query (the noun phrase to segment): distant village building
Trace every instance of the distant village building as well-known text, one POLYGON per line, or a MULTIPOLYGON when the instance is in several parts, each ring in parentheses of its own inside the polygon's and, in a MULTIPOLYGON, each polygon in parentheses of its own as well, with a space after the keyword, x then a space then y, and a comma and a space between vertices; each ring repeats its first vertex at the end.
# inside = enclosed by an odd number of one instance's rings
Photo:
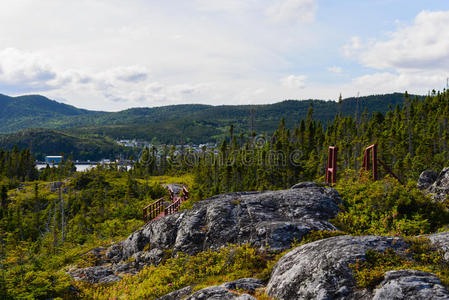
POLYGON ((46 156, 45 158, 45 162, 48 164, 58 164, 63 160, 63 156, 46 156))

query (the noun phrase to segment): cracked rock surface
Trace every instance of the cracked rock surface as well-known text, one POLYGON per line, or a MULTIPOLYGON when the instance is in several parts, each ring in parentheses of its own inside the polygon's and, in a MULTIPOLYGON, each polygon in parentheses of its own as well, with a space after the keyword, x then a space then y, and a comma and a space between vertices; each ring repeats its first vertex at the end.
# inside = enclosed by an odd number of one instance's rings
POLYGON ((354 263, 359 259, 364 260, 366 251, 372 249, 379 252, 383 252, 390 247, 399 253, 405 253, 409 246, 401 239, 391 237, 373 236, 338 236, 309 243, 294 249, 283 256, 275 266, 267 286, 267 295, 280 300, 287 299, 371 299, 368 291, 356 290, 356 283, 349 265, 354 263))
POLYGON ((257 300, 253 297, 251 295, 245 294, 240 295, 228 290, 221 286, 212 286, 200 290, 195 293, 187 298, 185 300, 257 300))
POLYGON ((427 238, 431 241, 432 245, 441 250, 444 252, 444 259, 449 262, 449 232, 448 231, 444 232, 433 234, 424 237, 427 238))
MULTIPOLYGON (((338 205, 342 202, 335 189, 322 187, 313 182, 305 182, 296 185, 287 190, 259 192, 250 192, 223 194, 195 203, 193 209, 164 217, 149 223, 133 233, 125 240, 112 246, 106 251, 105 258, 106 263, 100 266, 103 273, 107 267, 112 274, 125 273, 133 274, 148 264, 158 265, 168 252, 175 253, 180 251, 192 255, 210 249, 218 249, 230 243, 235 244, 249 243, 253 246, 271 251, 278 251, 288 249, 294 240, 300 241, 310 230, 337 230, 328 220, 336 216, 339 211, 338 205)), ((85 276, 81 278, 93 283, 101 282, 101 277, 85 276)))
MULTIPOLYGON (((288 249, 294 240, 301 241, 304 235, 313 230, 337 230, 334 226, 328 222, 328 219, 335 217, 339 211, 338 204, 342 203, 335 189, 321 187, 311 181, 295 185, 292 189, 277 191, 232 193, 215 196, 203 201, 197 202, 192 210, 185 211, 164 217, 149 223, 133 233, 125 240, 112 246, 106 251, 105 260, 109 265, 110 271, 119 270, 124 273, 133 273, 145 266, 150 264, 157 265, 170 252, 175 253, 180 251, 192 255, 210 249, 218 249, 230 243, 235 244, 241 244, 248 243, 255 247, 270 251, 278 251, 288 249)), ((92 281, 91 282, 99 282, 99 278, 92 281)))
POLYGON ((228 299, 251 300, 255 298, 247 294, 241 293, 243 291, 254 293, 256 289, 264 287, 262 280, 251 278, 243 278, 235 281, 225 283, 219 286, 215 286, 209 287, 202 289, 191 295, 192 291, 192 287, 188 286, 161 297, 157 300, 168 300, 189 299, 193 300, 208 299, 228 299), (241 294, 234 293, 237 289, 240 293, 241 294))
POLYGON ((432 185, 437 179, 438 175, 438 173, 432 170, 425 170, 427 171, 423 171, 420 175, 417 184, 418 189, 422 190, 426 189, 432 185))
POLYGON ((442 201, 446 200, 449 194, 449 167, 446 167, 439 173, 437 178, 436 179, 425 191, 425 193, 430 195, 431 198, 437 201, 442 201))
POLYGON ((374 292, 373 300, 378 300, 389 299, 393 300, 408 299, 416 300, 421 299, 433 299, 437 300, 449 299, 449 293, 436 276, 430 273, 414 270, 398 270, 387 272, 382 283, 380 285, 374 292))

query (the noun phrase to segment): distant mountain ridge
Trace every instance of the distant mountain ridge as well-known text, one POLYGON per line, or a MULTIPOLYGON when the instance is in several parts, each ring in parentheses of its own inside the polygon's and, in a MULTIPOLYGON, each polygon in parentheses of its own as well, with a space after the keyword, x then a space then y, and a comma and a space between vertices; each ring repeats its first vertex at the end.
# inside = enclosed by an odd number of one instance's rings
POLYGON ((33 128, 56 129, 62 131, 70 130, 70 134, 87 137, 102 136, 113 139, 124 138, 132 138, 163 143, 173 143, 188 142, 197 143, 220 140, 228 131, 229 126, 233 123, 236 134, 249 133, 250 113, 254 109, 254 129, 259 133, 272 133, 277 127, 283 117, 287 126, 291 128, 306 116, 309 107, 313 104, 314 112, 314 118, 323 122, 333 119, 340 110, 343 115, 354 115, 358 105, 359 116, 365 109, 368 113, 377 112, 384 113, 393 107, 403 104, 404 98, 402 93, 386 94, 355 98, 348 98, 343 100, 341 106, 334 101, 314 100, 287 100, 273 104, 255 105, 222 105, 218 106, 195 104, 173 105, 149 108, 132 108, 117 112, 92 111, 79 108, 52 100, 39 95, 12 97, 0 94, 0 133, 7 134, 33 128))
POLYGON ((0 117, 2 118, 11 113, 18 115, 27 116, 40 113, 50 116, 59 115, 64 115, 68 116, 88 114, 96 112, 83 109, 80 109, 73 106, 52 100, 40 95, 26 95, 24 96, 12 97, 0 94, 0 117))

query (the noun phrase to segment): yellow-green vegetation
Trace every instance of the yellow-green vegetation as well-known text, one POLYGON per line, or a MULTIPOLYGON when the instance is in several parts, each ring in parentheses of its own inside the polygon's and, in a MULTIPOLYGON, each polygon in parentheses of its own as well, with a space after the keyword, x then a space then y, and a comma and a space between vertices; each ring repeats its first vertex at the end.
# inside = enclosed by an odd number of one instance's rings
POLYGON ((363 261, 359 260, 354 264, 349 266, 354 272, 354 276, 357 281, 358 287, 372 289, 383 280, 384 275, 388 271, 395 270, 410 269, 423 271, 432 273, 438 276, 444 285, 449 286, 449 265, 445 259, 443 251, 435 249, 426 238, 409 238, 405 240, 410 246, 406 255, 397 253, 392 249, 387 249, 383 254, 370 249, 366 253, 366 260, 363 261))
POLYGON ((218 251, 209 250, 198 254, 194 256, 189 256, 178 252, 175 258, 170 258, 157 267, 153 266, 147 266, 136 275, 132 276, 126 277, 119 282, 111 285, 91 285, 84 283, 78 283, 77 286, 82 292, 81 297, 88 299, 154 299, 178 289, 188 286, 194 286, 195 291, 205 287, 215 285, 234 280, 247 277, 258 277, 264 272, 267 267, 268 257, 262 252, 247 245, 237 246, 231 245, 218 251))
POLYGON ((188 187, 190 187, 194 185, 194 177, 192 174, 186 173, 185 174, 177 175, 171 175, 155 176, 151 176, 150 175, 148 179, 137 179, 138 181, 142 183, 157 184, 164 185, 162 184, 176 183, 183 184, 187 186, 188 187))
POLYGON ((143 225, 142 208, 153 200, 166 195, 166 190, 158 183, 140 182, 129 173, 111 166, 107 168, 98 167, 87 172, 74 173, 68 177, 61 173, 64 169, 49 169, 44 172, 45 178, 57 179, 56 182, 42 180, 22 183, 12 186, 4 184, 1 189, 0 222, 1 262, 2 272, 0 276, 0 299, 45 299, 59 297, 69 298, 75 295, 70 288, 72 280, 64 271, 72 265, 85 267, 97 264, 95 258, 86 254, 89 250, 101 246, 106 247, 125 238, 132 232, 143 225))
POLYGON ((405 236, 410 236, 434 232, 449 222, 449 214, 444 203, 434 202, 417 189, 414 183, 404 186, 398 183, 395 179, 387 177, 384 179, 374 182, 370 180, 365 176, 359 177, 347 176, 338 183, 336 188, 339 192, 343 201, 342 210, 337 217, 329 221, 333 224, 345 232, 356 235, 371 234, 405 236))

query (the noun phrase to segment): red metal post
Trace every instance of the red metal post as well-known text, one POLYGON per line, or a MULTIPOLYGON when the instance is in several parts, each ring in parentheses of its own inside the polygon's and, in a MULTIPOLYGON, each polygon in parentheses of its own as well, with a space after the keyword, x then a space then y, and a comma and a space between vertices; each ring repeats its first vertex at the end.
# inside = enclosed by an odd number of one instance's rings
POLYGON ((325 182, 329 184, 335 184, 337 180, 337 158, 338 148, 333 146, 330 146, 328 150, 328 159, 326 171, 325 182))

